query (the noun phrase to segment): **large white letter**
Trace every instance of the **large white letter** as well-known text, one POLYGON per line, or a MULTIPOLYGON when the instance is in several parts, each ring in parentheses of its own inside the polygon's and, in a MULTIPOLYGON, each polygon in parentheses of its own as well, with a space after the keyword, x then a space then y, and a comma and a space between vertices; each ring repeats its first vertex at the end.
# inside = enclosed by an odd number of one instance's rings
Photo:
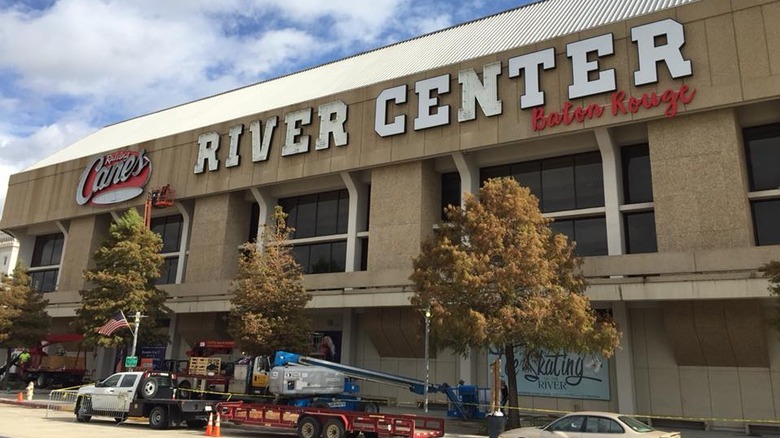
POLYGON ((285 114, 286 134, 285 142, 282 147, 282 156, 286 156, 308 152, 309 146, 309 135, 302 135, 302 126, 307 125, 311 123, 312 108, 305 109, 285 114), (296 138, 300 135, 300 139, 296 143, 296 138))
POLYGON ((669 18, 661 21, 640 26, 631 29, 632 41, 637 43, 638 50, 639 68, 634 74, 634 85, 638 86, 657 82, 657 63, 661 61, 665 62, 672 78, 681 78, 692 74, 691 60, 684 60, 681 49, 685 42, 683 25, 669 18), (665 36, 666 44, 659 46, 655 45, 656 37, 665 36))
POLYGON ((243 125, 239 124, 231 128, 229 132, 230 144, 228 157, 226 158, 225 165, 226 168, 235 166, 239 165, 240 159, 238 152, 239 139, 243 131, 243 125))
POLYGON ((596 52, 598 57, 614 54, 613 37, 611 33, 567 44, 567 56, 571 58, 573 83, 568 88, 569 100, 616 90, 615 69, 601 71, 598 70, 598 60, 588 61, 588 53, 596 52), (598 78, 591 81, 588 74, 593 71, 598 71, 598 78))
POLYGON ((459 71, 458 80, 461 85, 461 97, 462 95, 461 107, 458 111, 458 122, 476 119, 476 100, 486 117, 502 114, 502 101, 498 99, 497 77, 501 74, 501 61, 483 65, 483 82, 480 81, 476 73, 473 69, 466 69, 459 71))
POLYGON ((438 95, 449 93, 450 83, 450 75, 446 74, 440 76, 419 81, 415 85, 415 91, 418 96, 418 116, 414 121, 414 129, 418 130, 449 124, 449 105, 438 106, 438 95), (437 96, 432 95, 433 90, 437 90, 437 96), (431 110, 435 107, 438 109, 434 114, 431 110))
POLYGON ((540 91, 539 67, 545 70, 550 69, 555 67, 555 53, 554 48, 547 49, 516 57, 510 58, 508 69, 510 78, 519 76, 523 70, 525 79, 524 84, 525 92, 520 99, 520 108, 524 109, 541 105, 545 103, 544 91, 540 91))
POLYGON ((259 120, 252 121, 250 124, 250 130, 252 141, 252 161, 255 162, 263 161, 267 160, 272 137, 276 126, 277 126, 278 118, 277 116, 267 118, 265 122, 264 135, 261 129, 261 125, 259 120))
POLYGON ((333 133, 334 143, 337 146, 343 146, 347 144, 348 140, 348 135, 344 126, 347 120, 347 105, 341 101, 335 101, 318 106, 318 110, 320 122, 319 136, 315 143, 315 149, 320 150, 327 149, 329 145, 330 134, 333 133))
POLYGON ((375 132, 382 137, 392 136, 405 132, 405 127, 406 115, 395 115, 393 123, 387 123, 387 108, 388 102, 393 101, 397 104, 406 102, 407 85, 401 85, 389 89, 383 90, 377 98, 375 105, 375 132))
POLYGON ((219 147, 220 138, 218 133, 212 131, 200 135, 198 139, 199 151, 198 156, 194 170, 195 174, 202 173, 204 170, 205 163, 208 159, 208 171, 217 171, 219 162, 216 156, 216 153, 219 147))

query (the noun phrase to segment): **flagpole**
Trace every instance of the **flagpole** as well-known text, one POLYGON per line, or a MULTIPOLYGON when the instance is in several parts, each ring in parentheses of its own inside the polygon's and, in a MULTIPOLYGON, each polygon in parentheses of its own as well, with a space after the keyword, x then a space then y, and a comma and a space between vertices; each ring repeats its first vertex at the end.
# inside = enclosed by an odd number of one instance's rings
POLYGON ((135 323, 134 321, 135 328, 136 329, 132 330, 133 334, 133 342, 132 347, 131 356, 135 356, 135 355, 137 344, 138 333, 140 324, 141 317, 141 313, 142 312, 138 311, 135 314, 135 323))

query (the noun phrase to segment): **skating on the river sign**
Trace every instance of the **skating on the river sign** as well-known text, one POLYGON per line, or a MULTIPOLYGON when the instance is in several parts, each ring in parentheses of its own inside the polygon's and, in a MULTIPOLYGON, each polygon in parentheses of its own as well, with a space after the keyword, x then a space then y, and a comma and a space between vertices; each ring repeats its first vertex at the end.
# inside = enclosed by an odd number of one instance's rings
MULTIPOLYGON (((523 395, 570 398, 606 400, 610 399, 608 360, 600 355, 583 355, 575 353, 543 351, 540 357, 534 358, 528 358, 528 366, 522 367, 526 354, 522 348, 516 348, 515 353, 515 368, 517 375, 518 394, 523 395)), ((488 364, 500 356, 504 369, 502 378, 506 379, 506 360, 503 354, 496 349, 491 349, 488 359, 488 364)))

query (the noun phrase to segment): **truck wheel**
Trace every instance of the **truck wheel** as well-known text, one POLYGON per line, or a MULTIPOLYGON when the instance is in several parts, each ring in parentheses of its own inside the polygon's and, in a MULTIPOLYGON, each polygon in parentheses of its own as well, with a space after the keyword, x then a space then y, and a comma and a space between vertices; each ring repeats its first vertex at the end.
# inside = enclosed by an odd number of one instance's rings
POLYGON ((332 418, 325 423, 324 428, 324 438, 345 438, 345 427, 343 422, 340 419, 332 418))
POLYGON ((379 407, 377 404, 373 403, 367 403, 363 406, 363 410, 365 413, 372 414, 379 413, 379 407))
POLYGON ((159 387, 157 380, 153 377, 148 377, 143 380, 142 385, 142 394, 144 398, 154 398, 157 394, 159 387))
POLYGON ((313 417, 308 416, 300 419, 298 423, 297 431, 300 438, 319 438, 321 431, 321 426, 318 420, 313 417))
POLYGON ((184 399, 190 399, 192 395, 192 392, 188 390, 192 389, 191 388, 191 384, 188 380, 184 380, 178 384, 177 388, 178 390, 178 394, 179 398, 184 399))
POLYGON ((76 404, 75 409, 75 413, 77 422, 86 423, 90 421, 92 416, 86 415, 89 411, 90 404, 89 400, 88 400, 83 397, 79 397, 76 404))
POLYGON ((169 424, 168 414, 166 409, 162 406, 155 406, 151 411, 149 415, 149 423, 151 428, 156 429, 166 429, 169 424))

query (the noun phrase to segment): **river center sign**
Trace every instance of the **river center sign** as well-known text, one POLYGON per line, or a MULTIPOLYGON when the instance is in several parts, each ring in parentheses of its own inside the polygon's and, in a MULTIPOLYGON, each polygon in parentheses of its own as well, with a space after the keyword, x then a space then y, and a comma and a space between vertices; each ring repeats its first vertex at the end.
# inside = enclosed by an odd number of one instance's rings
MULTIPOLYGON (((532 130, 541 131, 610 115, 614 117, 662 107, 667 118, 676 116, 682 104, 692 103, 697 90, 684 84, 664 90, 650 91, 633 97, 625 91, 617 89, 615 69, 601 69, 599 62, 615 53, 614 34, 608 33, 567 44, 565 48, 573 81, 567 88, 567 99, 560 109, 545 108, 546 98, 541 82, 541 73, 557 68, 555 48, 549 48, 509 58, 507 62, 508 80, 520 80, 524 91, 518 102, 520 110, 531 110, 532 130), (581 105, 572 101, 610 92, 608 103, 581 105)), ((415 115, 411 126, 417 131, 451 124, 450 105, 440 105, 440 96, 450 93, 450 73, 415 81, 413 98, 417 100, 407 105, 408 85, 404 84, 382 90, 374 101, 374 132, 382 138, 405 134, 408 127, 407 115, 415 115), (413 109, 414 114, 405 114, 405 108, 413 109)), ((633 27, 629 32, 636 49, 638 68, 632 75, 632 86, 639 87, 659 82, 658 69, 665 67, 672 79, 680 79, 692 75, 692 63, 682 55, 685 38, 683 25, 671 18, 633 27)), ((456 118, 459 123, 477 119, 477 105, 485 117, 500 116, 503 111, 503 103, 498 94, 498 82, 503 70, 502 61, 483 65, 481 80, 475 69, 462 69, 458 74, 461 102, 456 118)), ((319 131, 314 142, 314 151, 347 146, 349 137, 346 127, 348 116, 348 105, 338 100, 318 106, 319 131)), ((285 157, 310 152, 312 134, 305 131, 314 118, 312 107, 285 113, 281 135, 280 156, 285 157)), ((248 130, 251 136, 251 159, 253 163, 267 161, 280 117, 272 116, 263 121, 255 120, 249 123, 248 130)), ((213 130, 198 136, 198 155, 194 168, 195 174, 220 170, 221 135, 213 130)), ((240 139, 245 130, 243 123, 229 128, 227 153, 224 158, 224 167, 231 168, 240 165, 240 139)))

